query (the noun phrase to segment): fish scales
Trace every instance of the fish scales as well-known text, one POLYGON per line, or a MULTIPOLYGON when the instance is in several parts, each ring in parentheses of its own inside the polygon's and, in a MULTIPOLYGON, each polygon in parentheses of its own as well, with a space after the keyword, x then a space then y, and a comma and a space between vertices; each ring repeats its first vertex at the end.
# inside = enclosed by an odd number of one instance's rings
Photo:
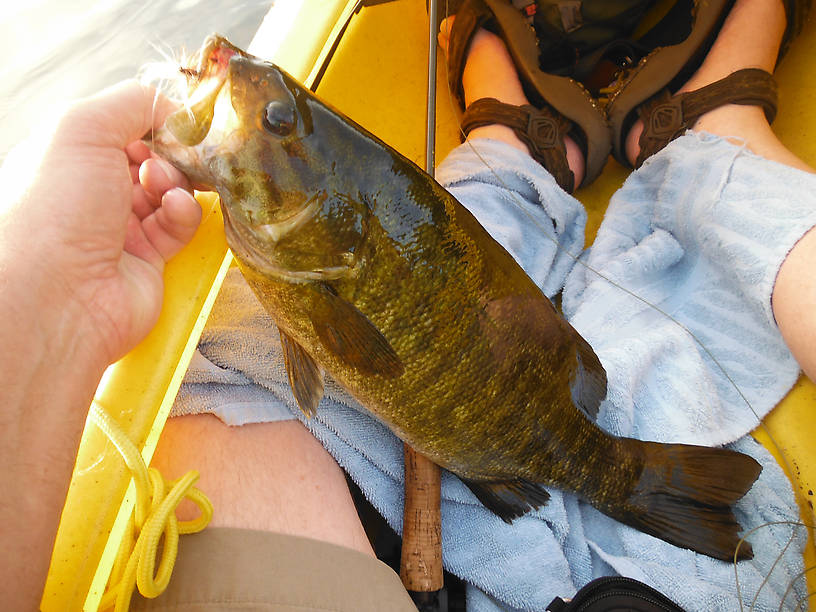
MULTIPOLYGON (((382 198, 400 212, 391 216, 392 230, 387 233, 376 220, 376 203, 368 231, 372 251, 362 257, 373 264, 362 266, 354 279, 342 279, 333 285, 339 295, 351 302, 381 330, 404 363, 405 375, 395 378, 365 374, 347 366, 319 343, 314 345, 309 318, 299 320, 293 304, 303 303, 303 297, 289 298, 303 289, 290 283, 271 283, 267 277, 246 270, 249 281, 271 310, 281 313, 276 321, 312 352, 319 363, 326 363, 342 385, 356 389, 358 396, 390 425, 401 424, 406 439, 429 456, 440 454, 426 438, 417 438, 412 432, 419 430, 449 431, 470 441, 473 449, 459 449, 459 466, 452 457, 446 460, 467 477, 504 476, 528 464, 531 458, 517 457, 518 467, 506 469, 506 455, 525 448, 521 445, 493 450, 502 472, 485 465, 485 449, 494 446, 493 440, 507 440, 506 433, 516 431, 515 439, 520 442, 527 431, 531 438, 567 425, 569 421, 551 422, 536 417, 536 412, 521 408, 539 394, 542 382, 552 378, 563 359, 556 355, 536 359, 539 346, 532 347, 531 367, 522 367, 518 359, 510 361, 513 345, 519 345, 527 331, 518 325, 496 330, 495 335, 509 344, 497 358, 495 343, 480 329, 486 325, 483 303, 511 297, 519 288, 510 276, 492 273, 501 261, 484 262, 486 255, 473 240, 473 233, 485 231, 471 219, 464 219, 472 227, 462 228, 463 208, 457 218, 449 214, 444 205, 449 195, 440 190, 431 197, 403 198, 410 186, 396 184, 394 193, 382 198), (423 312, 429 324, 415 327, 402 313, 423 312), (459 257, 450 257, 450 249, 435 248, 435 243, 448 240, 459 246, 459 257), (518 405, 519 411, 483 409, 499 402, 518 405), (405 271, 399 284, 394 284, 392 270, 405 271), (502 367, 505 363, 517 370, 508 375, 502 367), (473 423, 473 414, 485 413, 478 423, 473 423), (413 210, 422 205, 430 214, 413 210), (468 466, 479 466, 481 473, 468 466), (421 411, 414 406, 420 400, 421 411)), ((534 445, 541 468, 563 464, 550 461, 534 445)), ((555 442, 585 438, 565 430, 561 436, 552 436, 555 442)), ((367 180, 367 176, 345 176, 340 178, 355 185, 367 180)), ((540 293, 524 274, 521 278, 533 295, 540 293)), ((376 175, 389 170, 368 166, 367 171, 376 175)), ((507 257, 505 252, 496 250, 493 254, 507 257)), ((561 384, 562 395, 570 390, 561 384)))
MULTIPOLYGON (((414 164, 321 101, 277 67, 252 57, 216 35, 204 43, 190 89, 205 91, 198 102, 172 116, 149 144, 203 187, 219 191, 228 241, 245 277, 280 329, 290 380, 297 401, 308 415, 318 407, 324 370, 405 442, 464 480, 482 502, 507 521, 547 502, 546 484, 573 491, 611 517, 666 540, 726 560, 734 554, 740 528, 729 507, 748 490, 760 471, 754 459, 727 450, 653 443, 611 436, 593 421, 606 390, 606 376, 598 357, 511 257, 457 200, 414 164)), ((750 557, 750 547, 741 547, 741 557, 750 557)))

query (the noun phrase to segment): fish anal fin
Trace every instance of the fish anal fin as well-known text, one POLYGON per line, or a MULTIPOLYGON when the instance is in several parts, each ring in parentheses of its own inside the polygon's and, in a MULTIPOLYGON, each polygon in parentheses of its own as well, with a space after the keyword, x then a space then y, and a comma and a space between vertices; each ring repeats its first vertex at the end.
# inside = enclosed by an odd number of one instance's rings
POLYGON ((523 479, 495 481, 470 480, 462 478, 463 481, 485 507, 489 509, 507 523, 521 516, 530 510, 537 508, 546 504, 550 496, 543 486, 523 479))
POLYGON ((279 329, 286 368, 290 385, 298 405, 307 417, 311 418, 315 413, 324 391, 322 371, 315 361, 307 354, 299 344, 283 331, 279 329))
POLYGON ((324 347, 347 364, 363 373, 393 378, 400 376, 404 371, 404 367, 399 357, 389 342, 371 321, 351 303, 339 296, 329 287, 324 287, 321 296, 324 300, 324 307, 313 310, 311 317, 316 334, 324 347))

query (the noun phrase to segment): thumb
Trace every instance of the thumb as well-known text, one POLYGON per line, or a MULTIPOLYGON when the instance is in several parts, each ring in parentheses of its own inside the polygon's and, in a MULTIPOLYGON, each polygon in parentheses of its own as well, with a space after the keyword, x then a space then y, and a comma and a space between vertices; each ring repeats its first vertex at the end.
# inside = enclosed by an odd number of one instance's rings
POLYGON ((66 114, 64 137, 73 145, 92 144, 96 146, 105 145, 120 149, 144 136, 148 132, 161 126, 168 114, 175 110, 177 105, 152 87, 131 79, 112 86, 92 96, 77 101, 70 107, 66 114))

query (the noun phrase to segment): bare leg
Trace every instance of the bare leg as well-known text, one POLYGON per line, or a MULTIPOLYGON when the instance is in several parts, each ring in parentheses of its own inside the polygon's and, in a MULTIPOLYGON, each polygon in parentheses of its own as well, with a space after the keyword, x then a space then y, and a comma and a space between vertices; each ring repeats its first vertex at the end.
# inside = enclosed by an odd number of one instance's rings
POLYGON ((772 295, 772 304, 775 317, 783 338, 805 373, 812 381, 816 382, 816 277, 813 272, 816 261, 816 229, 811 229, 796 245, 788 255, 780 268, 772 295))
MULTIPOLYGON (((776 63, 780 43, 785 30, 786 20, 785 10, 781 0, 737 0, 714 44, 702 65, 680 91, 692 91, 723 78, 742 68, 759 68, 772 73, 776 63)), ((761 108, 755 106, 725 105, 702 116, 694 126, 694 130, 703 131, 744 142, 754 152, 768 159, 810 172, 814 170, 788 150, 778 139, 771 129, 761 108)), ((626 149, 628 159, 633 163, 639 152, 638 140, 643 129, 642 121, 638 120, 627 137, 626 149)))
MULTIPOLYGON (((493 33, 480 29, 474 36, 470 46, 462 78, 466 106, 481 98, 490 97, 508 104, 519 105, 529 104, 523 90, 513 62, 503 41, 493 33)), ((468 140, 487 138, 503 141, 529 154, 528 148, 508 126, 496 124, 473 129, 468 136, 468 140)), ((580 147, 568 136, 565 141, 568 164, 575 177, 575 185, 579 185, 583 179, 585 164, 580 147)), ((439 42, 442 49, 447 50, 449 32, 455 17, 447 17, 440 26, 439 42)))
MULTIPOLYGON (((701 67, 680 91, 691 91, 722 78, 739 69, 753 67, 772 72, 775 66, 779 47, 786 23, 784 8, 780 0, 738 0, 729 15, 715 43, 701 67)), ((811 379, 816 380, 816 281, 812 272, 816 257, 816 230, 811 230, 792 250, 781 266, 772 295, 773 310, 783 337, 805 372, 811 379)), ((772 131, 761 108, 736 105, 727 105, 701 116, 693 129, 738 139, 746 143, 751 150, 768 159, 808 172, 816 171, 784 147, 772 131)), ((627 138, 627 155, 632 162, 639 152, 638 141, 643 125, 638 121, 627 138)))
MULTIPOLYGON (((152 464, 168 478, 178 477, 192 469, 199 470, 201 478, 197 486, 208 495, 214 506, 212 526, 244 528, 311 537, 374 555, 359 519, 342 471, 331 456, 301 423, 294 421, 254 424, 237 427, 226 426, 215 416, 204 414, 168 419, 152 464)), ((178 509, 179 519, 191 519, 198 511, 190 502, 178 509)))

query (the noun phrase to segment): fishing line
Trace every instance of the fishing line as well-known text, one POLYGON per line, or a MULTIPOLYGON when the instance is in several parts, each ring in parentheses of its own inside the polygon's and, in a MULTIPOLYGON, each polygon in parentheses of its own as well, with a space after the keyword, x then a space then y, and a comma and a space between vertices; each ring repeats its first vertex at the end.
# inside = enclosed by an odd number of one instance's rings
MULTIPOLYGON (((800 609, 804 612, 807 610, 801 606, 808 601, 812 596, 816 595, 816 591, 810 591, 803 597, 797 600, 796 609, 795 607, 795 612, 799 611, 800 609)), ((800 574, 803 576, 806 572, 811 570, 816 569, 816 566, 812 566, 800 574)), ((781 606, 779 611, 781 612, 781 606)))
MULTIPOLYGON (((136 77, 140 83, 153 86, 155 90, 151 113, 151 127, 150 132, 151 140, 155 135, 155 122, 156 112, 160 95, 180 97, 185 93, 180 86, 179 66, 185 66, 184 59, 187 55, 183 50, 176 55, 180 60, 176 63, 172 49, 163 49, 156 43, 152 41, 148 43, 163 60, 141 64, 136 77)), ((181 102, 186 106, 186 99, 181 102)))
MULTIPOLYGON (((700 339, 685 325, 657 305, 644 298, 591 266, 578 256, 572 253, 560 243, 556 237, 549 233, 549 229, 538 222, 525 208, 516 193, 507 185, 473 145, 465 137, 465 141, 480 160, 490 171, 493 176, 512 196, 512 201, 536 227, 540 229, 545 237, 555 244, 556 249, 596 276, 665 317, 686 333, 714 364, 745 404, 757 420, 760 428, 768 437, 788 473, 793 476, 794 472, 781 446, 765 424, 743 392, 720 362, 700 339)), ((807 501, 800 490, 791 483, 794 494, 804 505, 807 501)), ((754 597, 754 603, 767 582, 774 568, 772 568, 761 584, 754 597)), ((744 609, 738 578, 736 584, 740 610, 744 609)), ((777 557, 773 567, 781 560, 789 545, 786 545, 777 557)), ((798 526, 813 528, 813 526, 802 522, 798 526)), ((735 579, 737 575, 737 564, 734 560, 735 579)), ((767 523, 757 528, 769 526, 773 523, 767 523)), ((749 611, 754 609, 753 602, 749 611)), ((794 581, 802 577, 797 575, 794 581)), ((449 91, 449 99, 452 99, 449 91)))
MULTIPOLYGON (((805 577, 807 573, 813 570, 816 570, 816 566, 810 566, 798 574, 788 586, 780 603, 779 612, 782 612, 784 603, 793 585, 796 581, 805 577)), ((808 592, 806 595, 797 599, 795 610, 803 609, 802 605, 806 603, 812 597, 816 594, 816 592, 808 592)))
MULTIPOLYGON (((556 251, 565 255, 574 262, 601 279, 665 317, 686 333, 711 361, 721 373, 749 409, 759 423, 759 427, 768 437, 779 456, 779 460, 791 476, 795 473, 782 448, 756 411, 746 396, 725 368, 700 339, 686 326, 660 307, 597 270, 561 244, 556 236, 551 233, 551 228, 542 225, 525 207, 518 194, 507 185, 498 173, 466 137, 460 126, 459 130, 470 149, 491 173, 497 182, 511 194, 514 205, 540 230, 541 234, 555 245, 556 251)), ((178 66, 186 66, 182 61, 174 61, 171 55, 154 46, 157 52, 165 58, 164 62, 148 65, 142 74, 143 78, 151 73, 150 67, 164 75, 162 86, 172 85, 185 101, 189 96, 185 88, 180 87, 182 78, 178 66), (159 71, 156 66, 163 66, 159 71)), ((792 542, 796 531, 793 531, 790 539, 778 556, 756 593, 751 605, 752 610, 761 591, 766 585, 770 577, 792 542)), ((785 524, 812 529, 813 526, 802 522, 784 521, 756 526, 743 536, 742 541, 757 530, 777 524, 785 524)), ((810 567, 800 573, 790 582, 780 605, 781 610, 785 600, 796 582, 801 579, 814 568, 810 567)), ((744 609, 735 554, 734 568, 736 589, 740 604, 740 611, 744 609)), ((445 87, 449 105, 455 116, 458 111, 458 104, 454 101, 450 88, 445 87)), ((803 503, 801 507, 807 507, 807 501, 797 487, 792 487, 796 498, 803 503)), ((798 601, 797 608, 813 594, 809 593, 798 601)), ((449 80, 449 64, 444 61, 446 80, 449 80)), ((446 0, 445 15, 448 15, 448 0, 446 0)))
MULTIPOLYGON (((517 193, 507 184, 467 137, 459 124, 458 128, 463 140, 491 173, 494 179, 512 195, 511 200, 515 205, 541 232, 549 240, 555 245, 556 250, 601 279, 665 317, 687 334, 719 370, 758 421, 759 427, 768 437, 772 445, 778 454, 779 460, 792 478, 795 473, 782 448, 756 411, 746 396, 722 364, 696 335, 689 328, 663 309, 592 267, 578 255, 572 253, 560 243, 557 237, 552 234, 550 228, 545 227, 534 218, 526 208, 517 193)), ((752 610, 761 590, 767 583, 773 571, 789 546, 790 540, 777 557, 773 565, 757 591, 751 606, 752 610)), ((807 507, 807 501, 800 489, 791 482, 795 497, 800 503, 800 516, 802 508, 807 507)), ((448 103, 455 117, 459 112, 459 105, 454 100, 450 88, 446 86, 448 103)), ((740 605, 740 611, 744 609, 737 571, 736 554, 739 549, 739 545, 734 558, 735 581, 740 605)), ((447 49, 444 49, 445 57, 444 66, 446 82, 450 82, 450 68, 447 58, 447 49)), ((767 523, 755 527, 742 538, 741 543, 752 532, 778 523, 767 523)), ((795 525, 813 530, 813 525, 802 522, 786 522, 795 525)), ((793 579, 788 587, 788 593, 796 581, 803 577, 810 568, 793 579)), ((445 0, 445 17, 450 16, 448 0, 445 0)), ((447 36, 449 44, 451 31, 450 22, 446 22, 448 29, 447 36)))
MULTIPOLYGON (((743 603, 737 566, 737 556, 740 549, 750 535, 760 529, 774 525, 791 525, 797 528, 791 531, 791 535, 787 542, 778 555, 759 587, 751 603, 750 611, 753 611, 760 593, 762 589, 769 580, 771 575, 785 553, 792 543, 799 527, 804 526, 790 521, 778 521, 758 526, 750 530, 740 538, 734 556, 734 571, 738 600, 740 604, 740 609, 743 609, 743 603)), ((780 611, 784 601, 784 597, 780 603, 780 611)), ((788 589, 791 587, 789 583, 788 589)))

